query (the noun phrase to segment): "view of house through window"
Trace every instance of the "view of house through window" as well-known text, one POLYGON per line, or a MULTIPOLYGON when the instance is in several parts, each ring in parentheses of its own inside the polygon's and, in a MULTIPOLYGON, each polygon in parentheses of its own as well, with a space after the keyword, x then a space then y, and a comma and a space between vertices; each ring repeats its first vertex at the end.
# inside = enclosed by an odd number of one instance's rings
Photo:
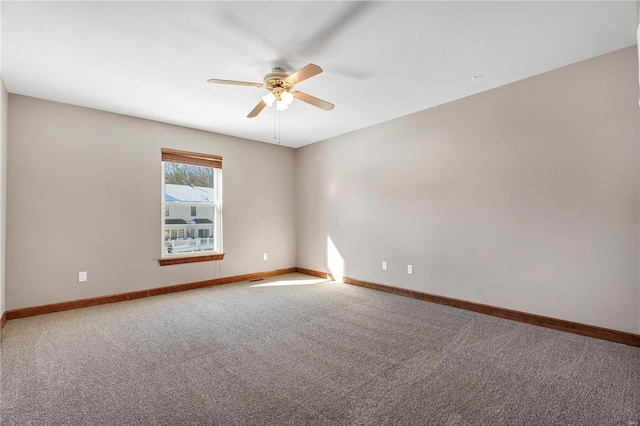
POLYGON ((221 157, 167 150, 163 149, 162 153, 163 165, 163 257, 167 257, 184 254, 210 254, 222 252, 221 231, 221 157))

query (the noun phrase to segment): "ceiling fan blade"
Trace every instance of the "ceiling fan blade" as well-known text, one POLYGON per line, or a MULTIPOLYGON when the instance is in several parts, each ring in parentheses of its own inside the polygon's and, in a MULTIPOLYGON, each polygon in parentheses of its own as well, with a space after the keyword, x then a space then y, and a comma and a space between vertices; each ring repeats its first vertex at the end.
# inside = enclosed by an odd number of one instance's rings
POLYGON ((262 87, 264 85, 261 83, 246 82, 240 81, 227 80, 217 79, 208 79, 207 82, 212 83, 222 84, 239 85, 258 87, 262 87))
POLYGON ((336 106, 333 104, 328 102, 307 94, 296 90, 293 94, 295 98, 327 111, 331 110, 336 106))
POLYGON ((264 101, 262 99, 247 116, 247 118, 251 118, 255 117, 264 109, 266 105, 264 101))
POLYGON ((285 80, 292 85, 294 85, 311 77, 323 72, 322 68, 314 64, 310 63, 292 74, 285 78, 285 80))
POLYGON ((316 55, 320 52, 324 52, 331 46, 331 42, 348 29, 354 21, 361 19, 368 9, 372 8, 376 2, 362 1, 356 1, 354 2, 344 2, 343 11, 329 21, 328 25, 323 27, 316 33, 305 40, 301 39, 296 43, 293 43, 289 51, 285 52, 285 57, 302 57, 313 51, 316 55))

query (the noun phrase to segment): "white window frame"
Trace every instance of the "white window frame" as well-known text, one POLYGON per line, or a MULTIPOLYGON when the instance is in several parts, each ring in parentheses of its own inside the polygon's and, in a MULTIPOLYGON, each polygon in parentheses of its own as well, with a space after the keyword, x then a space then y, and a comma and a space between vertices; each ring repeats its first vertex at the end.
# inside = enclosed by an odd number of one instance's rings
MULTIPOLYGON (((165 201, 165 163, 170 162, 180 163, 180 161, 163 161, 161 163, 161 201, 162 203, 160 211, 161 217, 161 230, 160 234, 161 244, 160 248, 161 252, 160 264, 165 265, 177 263, 184 263, 197 262, 207 260, 220 260, 224 257, 223 246, 222 205, 222 171, 221 167, 212 167, 213 173, 214 202, 208 203, 172 202, 165 201), (212 226, 213 250, 193 251, 178 253, 169 253, 166 251, 165 238, 165 231, 169 229, 165 223, 165 211, 172 205, 189 207, 194 206, 208 206, 213 207, 213 222, 212 226)), ((167 151, 196 156, 206 156, 205 154, 189 153, 181 151, 167 150, 163 149, 163 155, 167 151)), ((186 238, 186 227, 195 225, 184 225, 186 238)), ((196 224, 196 238, 199 238, 196 224)), ((221 165, 221 157, 213 156, 219 159, 221 165)), ((205 166, 198 165, 201 167, 209 167, 205 166)))

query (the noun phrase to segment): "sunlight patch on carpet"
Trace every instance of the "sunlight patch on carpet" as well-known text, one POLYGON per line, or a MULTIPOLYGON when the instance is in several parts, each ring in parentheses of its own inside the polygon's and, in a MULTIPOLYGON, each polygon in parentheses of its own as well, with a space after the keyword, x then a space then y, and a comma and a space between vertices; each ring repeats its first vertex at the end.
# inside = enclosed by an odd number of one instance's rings
POLYGON ((310 285, 325 283, 331 280, 317 278, 319 279, 290 280, 284 280, 276 281, 260 284, 255 284, 250 287, 263 287, 286 286, 310 285))

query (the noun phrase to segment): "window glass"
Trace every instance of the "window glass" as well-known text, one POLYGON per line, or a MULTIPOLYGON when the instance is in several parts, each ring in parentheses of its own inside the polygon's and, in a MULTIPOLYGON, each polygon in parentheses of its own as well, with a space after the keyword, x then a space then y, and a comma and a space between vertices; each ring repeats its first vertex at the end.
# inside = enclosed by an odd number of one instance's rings
MULTIPOLYGON (((222 169, 218 166, 210 167, 202 165, 187 164, 176 161, 163 161, 163 205, 164 211, 163 232, 163 257, 168 257, 185 254, 214 253, 221 253, 221 194, 220 185, 222 169)), ((163 149, 163 160, 166 155, 163 149)))

